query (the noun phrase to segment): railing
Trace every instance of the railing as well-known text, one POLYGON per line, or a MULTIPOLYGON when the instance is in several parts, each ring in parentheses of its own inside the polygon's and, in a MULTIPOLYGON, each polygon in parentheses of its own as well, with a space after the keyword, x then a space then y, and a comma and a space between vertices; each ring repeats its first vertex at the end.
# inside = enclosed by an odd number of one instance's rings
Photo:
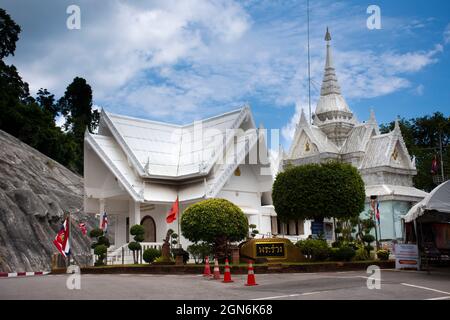
MULTIPOLYGON (((108 253, 107 258, 107 264, 111 265, 118 264, 129 264, 134 263, 133 257, 133 253, 128 247, 128 243, 126 243, 121 246, 108 253)), ((163 243, 155 242, 140 242, 142 248, 139 252, 139 260, 142 264, 142 258, 143 252, 147 249, 152 248, 157 249, 161 249, 163 243)))

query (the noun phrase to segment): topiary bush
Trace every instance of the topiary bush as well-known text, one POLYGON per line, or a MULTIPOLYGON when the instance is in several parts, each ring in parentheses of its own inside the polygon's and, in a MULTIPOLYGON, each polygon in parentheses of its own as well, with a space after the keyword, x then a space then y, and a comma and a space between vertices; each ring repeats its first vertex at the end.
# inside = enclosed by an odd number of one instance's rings
POLYGON ((303 255, 308 259, 314 261, 325 261, 330 255, 330 249, 326 241, 322 240, 314 239, 309 239, 305 240, 301 240, 296 243, 296 245, 300 250, 303 255))
POLYGON ((94 239, 91 245, 91 248, 94 249, 94 254, 97 255, 97 259, 93 265, 97 266, 105 265, 105 260, 104 262, 107 252, 107 248, 111 247, 110 246, 110 243, 108 238, 104 235, 104 231, 99 228, 95 228, 97 229, 93 229, 89 232, 89 236, 94 239), (96 252, 103 253, 101 254, 97 254, 96 252))
POLYGON ((212 244, 216 255, 220 258, 228 254, 228 247, 230 243, 245 239, 249 231, 249 226, 247 218, 240 208, 229 201, 224 199, 208 199, 194 204, 190 206, 186 209, 181 217, 180 224, 183 236, 194 243, 202 241, 212 244))
POLYGON ((160 250, 153 248, 149 248, 145 250, 143 254, 143 259, 145 262, 150 263, 154 262, 156 258, 161 257, 161 250, 160 250))
POLYGON ((375 237, 373 235, 369 234, 365 234, 362 236, 362 240, 365 244, 366 242, 365 249, 366 250, 368 255, 370 256, 370 252, 375 248, 370 244, 374 241, 375 241, 375 237))
POLYGON ((334 261, 351 261, 354 257, 356 254, 356 252, 352 247, 346 246, 338 248, 332 248, 331 250, 330 259, 334 261))
POLYGON ((132 251, 133 255, 134 264, 138 264, 139 263, 138 258, 138 253, 141 249, 140 241, 141 242, 144 240, 145 228, 141 225, 133 225, 130 229, 130 234, 134 236, 133 239, 136 241, 128 243, 128 248, 132 251))
POLYGON ((99 266, 104 265, 104 260, 106 256, 107 250, 107 246, 103 244, 98 244, 94 249, 94 254, 98 256, 98 260, 95 262, 95 266, 99 266))
POLYGON ((273 185, 272 197, 274 206, 278 217, 282 220, 286 221, 294 219, 303 219, 320 220, 333 217, 340 219, 348 219, 352 217, 358 217, 363 210, 366 196, 363 181, 360 174, 356 168, 349 164, 333 161, 320 164, 309 164, 305 165, 288 167, 285 171, 278 174, 273 185))
POLYGON ((384 261, 385 261, 389 260, 390 252, 387 250, 378 250, 377 252, 377 256, 379 260, 384 261))
POLYGON ((133 241, 128 244, 128 248, 132 251, 134 264, 138 264, 138 253, 141 249, 142 248, 139 242, 133 241))
POLYGON ((365 234, 364 236, 363 234, 362 241, 367 243, 369 244, 373 242, 374 240, 375 242, 375 237, 373 235, 369 234, 365 234))
POLYGON ((141 242, 144 240, 145 228, 141 225, 133 225, 130 229, 130 234, 134 236, 134 240, 137 242, 141 242))

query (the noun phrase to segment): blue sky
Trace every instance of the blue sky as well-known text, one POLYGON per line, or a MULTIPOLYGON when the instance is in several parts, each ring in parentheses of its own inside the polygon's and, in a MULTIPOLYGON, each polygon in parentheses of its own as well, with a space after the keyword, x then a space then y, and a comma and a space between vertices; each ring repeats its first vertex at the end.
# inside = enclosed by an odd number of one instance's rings
MULTIPOLYGON (((5 8, 23 29, 16 53, 8 62, 16 65, 34 93, 42 86, 60 97, 74 76, 85 77, 93 88, 95 104, 112 112, 152 119, 182 123, 210 116, 233 109, 247 102, 251 105, 257 122, 268 128, 280 128, 285 144, 289 144, 301 109, 307 107, 306 0, 298 1, 253 0, 241 1, 222 0, 162 1, 86 1, 44 0, 40 1, 0 0, 0 7, 5 8), (66 7, 71 4, 79 4, 81 11, 81 30, 66 29, 66 7)), ((361 121, 368 118, 370 108, 374 109, 379 123, 391 122, 397 116, 411 118, 439 111, 450 115, 449 71, 450 67, 450 2, 442 0, 414 1, 345 1, 311 0, 311 47, 313 90, 312 105, 314 110, 319 92, 324 63, 325 43, 323 39, 326 26, 330 26, 336 69, 343 93, 350 107, 361 121), (382 30, 370 30, 366 27, 367 7, 373 3, 381 8, 382 30)))

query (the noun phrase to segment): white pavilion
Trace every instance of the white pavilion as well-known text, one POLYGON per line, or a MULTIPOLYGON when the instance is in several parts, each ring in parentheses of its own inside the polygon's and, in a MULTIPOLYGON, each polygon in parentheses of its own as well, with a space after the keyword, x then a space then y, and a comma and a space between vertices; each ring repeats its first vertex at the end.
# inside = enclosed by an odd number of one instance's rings
MULTIPOLYGON (((141 224, 146 228, 144 247, 161 245, 168 229, 178 230, 179 218, 171 224, 166 223, 167 213, 178 195, 181 212, 191 204, 207 198, 224 198, 239 206, 247 216, 250 224, 255 224, 261 234, 271 234, 272 217, 276 216, 271 201, 272 178, 269 161, 263 159, 267 152, 265 138, 256 127, 250 108, 245 106, 237 110, 186 125, 178 125, 134 118, 109 113, 102 110, 97 135, 86 132, 84 148, 84 180, 85 188, 84 207, 86 212, 96 214, 107 212, 109 221, 114 223, 114 250, 108 254, 110 259, 121 259, 121 251, 131 239, 128 231, 132 225, 141 224)), ((185 249, 189 243, 181 236, 181 243, 185 249)))
POLYGON ((360 123, 356 118, 342 95, 334 67, 330 42, 331 36, 327 28, 325 39, 327 43, 326 50, 326 60, 323 80, 321 88, 320 98, 317 104, 312 125, 307 119, 303 111, 297 126, 292 144, 287 154, 281 150, 280 171, 288 164, 299 165, 310 163, 318 163, 330 160, 337 160, 349 163, 356 167, 360 172, 365 183, 366 197, 366 207, 364 213, 370 209, 370 198, 375 195, 380 203, 381 223, 381 239, 393 240, 402 238, 401 217, 406 214, 413 205, 426 197, 427 193, 413 187, 413 177, 416 173, 415 161, 410 156, 406 147, 397 120, 393 131, 385 134, 381 134, 373 111, 368 121, 360 123))

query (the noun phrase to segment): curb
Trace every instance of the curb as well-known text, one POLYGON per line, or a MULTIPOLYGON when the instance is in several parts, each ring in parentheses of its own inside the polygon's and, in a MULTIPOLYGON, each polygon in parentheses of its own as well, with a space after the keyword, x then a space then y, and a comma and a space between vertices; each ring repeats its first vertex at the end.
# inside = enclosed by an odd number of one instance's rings
POLYGON ((0 278, 13 277, 21 277, 36 276, 40 276, 49 274, 51 272, 45 271, 41 271, 37 272, 18 272, 12 273, 0 272, 0 278))
MULTIPOLYGON (((271 266, 261 266, 255 265, 253 266, 255 274, 293 273, 306 273, 329 272, 355 271, 360 270, 366 270, 369 265, 376 265, 383 269, 391 269, 395 267, 395 261, 389 261, 382 262, 378 261, 368 261, 363 263, 347 262, 336 262, 320 264, 288 265, 284 265, 274 268, 271 266)), ((87 267, 81 268, 81 274, 203 274, 203 265, 191 266, 172 266, 150 265, 128 266, 116 265, 118 266, 98 267, 87 267)), ((238 274, 247 275, 248 271, 246 266, 236 266, 230 265, 233 274, 238 274)), ((221 264, 220 268, 224 267, 221 264)))

